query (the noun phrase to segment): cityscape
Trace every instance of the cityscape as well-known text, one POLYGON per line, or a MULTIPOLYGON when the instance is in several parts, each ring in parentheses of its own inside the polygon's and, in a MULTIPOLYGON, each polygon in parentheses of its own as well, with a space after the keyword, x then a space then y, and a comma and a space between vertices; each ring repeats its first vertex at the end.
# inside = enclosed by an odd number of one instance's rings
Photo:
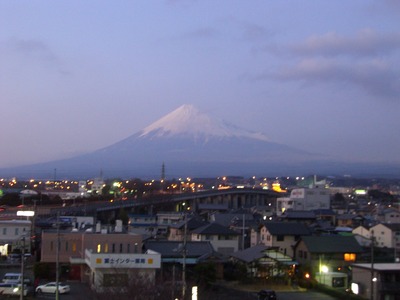
MULTIPOLYGON (((150 180, 132 179, 128 180, 95 178, 87 180, 21 180, 4 178, 0 180, 0 248, 3 277, 23 273, 27 282, 22 292, 28 297, 47 297, 42 285, 47 282, 59 282, 60 286, 68 289, 63 297, 78 299, 77 289, 84 289, 86 299, 100 299, 114 295, 128 299, 191 299, 211 297, 237 297, 241 299, 263 299, 263 294, 272 291, 280 299, 291 299, 286 297, 325 297, 353 299, 397 299, 399 292, 397 283, 400 273, 399 255, 400 245, 400 180, 395 178, 373 179, 368 178, 308 176, 261 178, 256 177, 224 176, 213 178, 185 178, 169 179, 165 177, 166 165, 161 165, 159 178, 150 180)), ((19 295, 21 289, 14 289, 12 294, 19 295)), ((4 278, 4 285, 11 284, 4 278)))
POLYGON ((386 0, 318 1, 163 0, 9 1, 0 1, 0 112, 0 298, 75 300, 226 300, 332 300, 336 299, 400 300, 400 80, 400 1, 386 0))

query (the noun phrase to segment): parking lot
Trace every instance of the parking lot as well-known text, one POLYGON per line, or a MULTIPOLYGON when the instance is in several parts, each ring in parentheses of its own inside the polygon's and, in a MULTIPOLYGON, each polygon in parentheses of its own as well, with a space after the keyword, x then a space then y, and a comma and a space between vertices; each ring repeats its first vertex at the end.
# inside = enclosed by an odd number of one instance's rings
MULTIPOLYGON (((89 299, 87 300, 93 299, 93 294, 89 288, 83 283, 73 281, 75 282, 67 282, 71 287, 71 292, 67 294, 60 294, 60 299, 64 299, 66 300, 71 299, 75 299, 80 300, 89 299)), ((0 266, 0 279, 2 280, 6 273, 21 273, 21 268, 20 264, 13 263, 7 262, 3 262, 0 266)), ((30 293, 25 299, 53 299, 55 298, 54 294, 49 294, 33 295, 33 286, 29 287, 30 293)), ((29 278, 33 281, 34 277, 33 272, 31 265, 27 265, 24 271, 25 277, 29 278)), ((39 283, 46 283, 44 281, 39 283)))

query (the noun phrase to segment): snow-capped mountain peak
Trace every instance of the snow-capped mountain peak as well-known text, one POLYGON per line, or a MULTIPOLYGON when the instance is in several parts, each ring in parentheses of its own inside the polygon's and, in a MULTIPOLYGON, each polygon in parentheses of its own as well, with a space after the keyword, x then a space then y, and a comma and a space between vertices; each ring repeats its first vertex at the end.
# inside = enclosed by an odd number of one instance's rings
POLYGON ((153 136, 160 137, 169 137, 177 135, 188 135, 196 137, 202 137, 206 139, 213 137, 246 137, 261 140, 268 141, 268 138, 264 135, 260 133, 255 133, 242 129, 236 127, 202 112, 192 105, 185 104, 143 129, 139 137, 153 136))

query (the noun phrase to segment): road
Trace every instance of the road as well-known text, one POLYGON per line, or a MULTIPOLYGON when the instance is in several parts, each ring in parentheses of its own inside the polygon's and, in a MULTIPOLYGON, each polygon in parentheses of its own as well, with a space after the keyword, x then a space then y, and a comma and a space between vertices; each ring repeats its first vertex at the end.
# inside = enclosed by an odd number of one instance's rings
POLYGON ((277 296, 278 300, 294 300, 292 299, 301 300, 334 300, 338 299, 331 296, 329 296, 325 294, 313 291, 306 291, 304 292, 277 292, 277 296))

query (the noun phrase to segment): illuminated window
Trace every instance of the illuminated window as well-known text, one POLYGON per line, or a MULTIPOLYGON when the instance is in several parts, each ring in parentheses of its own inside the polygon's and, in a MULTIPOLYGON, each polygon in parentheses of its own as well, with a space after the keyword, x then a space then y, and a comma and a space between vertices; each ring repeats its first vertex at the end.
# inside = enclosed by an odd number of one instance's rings
POLYGON ((107 253, 108 253, 108 244, 107 242, 104 246, 104 252, 107 253))
POLYGON ((76 242, 73 242, 72 247, 72 251, 75 252, 76 252, 76 242))
POLYGON ((356 259, 356 254, 354 253, 345 253, 344 256, 344 260, 347 261, 355 261, 356 259))
POLYGON ((97 253, 100 253, 101 251, 101 244, 98 244, 97 247, 97 253))

